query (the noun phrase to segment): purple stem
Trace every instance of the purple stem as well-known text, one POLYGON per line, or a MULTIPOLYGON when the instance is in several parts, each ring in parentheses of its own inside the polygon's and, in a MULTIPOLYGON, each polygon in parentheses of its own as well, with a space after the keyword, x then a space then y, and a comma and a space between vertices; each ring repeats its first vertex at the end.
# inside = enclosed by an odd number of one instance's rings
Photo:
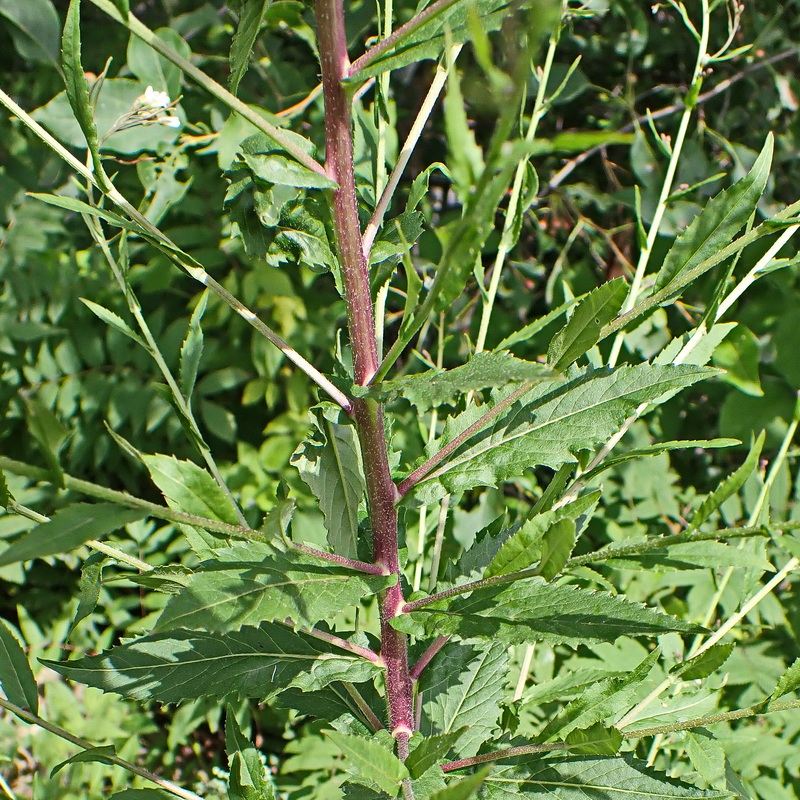
POLYGON ((517 756, 559 750, 569 749, 570 745, 563 743, 547 743, 515 747, 445 763, 441 765, 441 770, 446 773, 484 763, 517 756))
POLYGON ((445 10, 459 0, 437 0, 381 41, 361 56, 350 66, 347 77, 353 78, 357 73, 393 47, 397 41, 419 27, 433 16, 445 10))
POLYGON ((352 643, 336 635, 314 628, 303 628, 303 632, 313 637, 327 642, 341 649, 363 658, 379 666, 383 664, 380 655, 369 648, 352 643))
POLYGON ((424 669, 447 642, 451 636, 443 635, 437 638, 425 651, 416 662, 410 672, 411 679, 417 681, 424 669))
MULTIPOLYGON (((343 84, 349 73, 342 0, 316 0, 317 30, 325 107, 326 151, 326 170, 339 186, 332 193, 332 207, 338 245, 356 384, 367 386, 378 368, 374 315, 367 262, 362 248, 354 176, 350 105, 343 84)), ((405 603, 400 578, 396 501, 398 497, 389 466, 382 407, 370 398, 354 400, 352 409, 362 454, 369 512, 372 526, 374 564, 380 574, 395 574, 398 582, 380 593, 381 655, 386 668, 386 692, 390 729, 397 742, 398 755, 402 760, 408 756, 408 741, 413 729, 413 682, 409 674, 407 636, 391 627, 391 620, 400 613, 405 603)))
POLYGON ((387 574, 381 567, 374 564, 353 559, 324 551, 299 543, 291 542, 291 548, 325 561, 357 571, 374 575, 383 575, 387 574))

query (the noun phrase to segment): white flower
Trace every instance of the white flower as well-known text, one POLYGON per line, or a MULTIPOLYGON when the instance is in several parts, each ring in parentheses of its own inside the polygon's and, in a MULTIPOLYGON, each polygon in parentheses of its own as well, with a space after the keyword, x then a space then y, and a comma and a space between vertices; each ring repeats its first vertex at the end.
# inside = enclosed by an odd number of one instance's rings
POLYGON ((157 122, 163 125, 173 128, 177 129, 181 126, 181 122, 179 118, 171 115, 162 116, 157 119, 157 122))
POLYGON ((169 95, 165 92, 154 90, 152 86, 147 86, 145 92, 134 100, 134 109, 164 109, 171 105, 171 101, 169 95))

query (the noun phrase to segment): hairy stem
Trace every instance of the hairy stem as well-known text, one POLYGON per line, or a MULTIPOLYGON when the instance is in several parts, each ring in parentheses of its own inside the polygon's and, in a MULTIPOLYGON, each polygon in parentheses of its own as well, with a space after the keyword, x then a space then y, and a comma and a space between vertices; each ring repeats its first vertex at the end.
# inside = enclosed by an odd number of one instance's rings
MULTIPOLYGON (((342 0, 316 0, 316 14, 325 107, 326 170, 339 186, 332 194, 333 215, 335 222, 356 384, 368 385, 378 368, 374 315, 367 262, 363 251, 358 217, 353 162, 352 125, 349 102, 343 84, 350 67, 346 46, 342 0)), ((397 575, 397 583, 380 593, 381 653, 386 669, 386 692, 390 730, 397 743, 398 754, 403 760, 408 754, 408 743, 413 727, 413 683, 409 673, 407 636, 393 629, 391 622, 404 605, 398 549, 397 490, 391 478, 381 405, 369 398, 353 400, 353 414, 361 447, 373 541, 373 562, 386 574, 397 575)))

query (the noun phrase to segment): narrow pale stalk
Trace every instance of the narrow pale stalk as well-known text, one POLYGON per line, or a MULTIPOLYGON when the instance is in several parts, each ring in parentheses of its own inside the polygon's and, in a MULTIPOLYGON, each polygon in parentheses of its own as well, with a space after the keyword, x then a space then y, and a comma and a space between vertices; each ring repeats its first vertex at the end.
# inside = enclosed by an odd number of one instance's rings
MULTIPOLYGON (((367 386, 378 368, 373 302, 371 298, 368 266, 362 247, 354 177, 350 105, 343 84, 350 67, 346 46, 342 0, 316 0, 317 26, 325 107, 326 171, 339 186, 332 194, 333 215, 335 223, 356 383, 367 386)), ((397 583, 380 594, 381 653, 386 669, 386 692, 390 730, 397 743, 398 756, 403 759, 408 755, 408 742, 413 729, 413 683, 409 673, 407 636, 393 629, 391 622, 404 605, 399 558, 396 501, 398 496, 389 467, 382 407, 372 399, 364 398, 353 401, 353 412, 361 449, 372 529, 374 562, 384 573, 397 575, 397 583)))

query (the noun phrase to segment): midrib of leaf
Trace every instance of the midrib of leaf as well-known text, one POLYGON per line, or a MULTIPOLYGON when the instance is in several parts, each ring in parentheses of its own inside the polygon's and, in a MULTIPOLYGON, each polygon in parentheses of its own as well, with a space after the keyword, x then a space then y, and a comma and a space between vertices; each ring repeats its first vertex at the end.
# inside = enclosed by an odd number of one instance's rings
POLYGON ((355 509, 349 501, 350 497, 350 492, 346 489, 349 485, 345 468, 339 450, 338 440, 336 437, 333 423, 323 415, 323 419, 325 420, 326 434, 335 458, 336 468, 342 490, 343 499, 345 508, 350 524, 350 530, 357 530, 358 526, 358 518, 357 505, 355 509))
MULTIPOLYGON (((518 786, 530 785, 535 786, 568 788, 573 789, 586 789, 600 791, 608 793, 609 787, 603 784, 568 782, 570 781, 561 781, 525 779, 514 779, 490 776, 487 780, 488 783, 506 783, 518 786)), ((675 800, 675 794, 657 794, 650 790, 627 789, 617 786, 613 788, 613 793, 627 794, 633 797, 658 798, 666 798, 666 800, 675 800)))
POLYGON ((478 445, 470 449, 468 453, 461 457, 455 457, 423 479, 420 483, 437 478, 454 468, 467 463, 490 451, 515 440, 544 429, 550 425, 565 421, 579 414, 589 413, 609 403, 624 400, 627 396, 651 387, 656 387, 662 384, 673 384, 676 376, 662 378, 656 382, 634 387, 622 394, 618 394, 580 407, 560 416, 547 418, 548 420, 538 425, 531 425, 516 433, 504 436, 497 441, 490 436, 486 445, 478 445))

